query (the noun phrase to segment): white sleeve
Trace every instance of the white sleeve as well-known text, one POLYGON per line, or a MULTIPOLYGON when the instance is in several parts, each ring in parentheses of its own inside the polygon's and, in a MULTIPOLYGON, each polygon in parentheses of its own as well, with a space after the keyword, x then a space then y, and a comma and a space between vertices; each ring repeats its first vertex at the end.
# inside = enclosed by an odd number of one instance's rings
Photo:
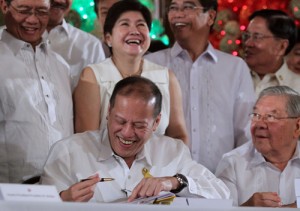
POLYGON ((231 158, 224 156, 217 167, 216 172, 216 176, 224 182, 229 189, 230 191, 230 198, 233 199, 233 204, 234 206, 238 206, 238 199, 237 182, 235 169, 232 160, 229 159, 231 158))

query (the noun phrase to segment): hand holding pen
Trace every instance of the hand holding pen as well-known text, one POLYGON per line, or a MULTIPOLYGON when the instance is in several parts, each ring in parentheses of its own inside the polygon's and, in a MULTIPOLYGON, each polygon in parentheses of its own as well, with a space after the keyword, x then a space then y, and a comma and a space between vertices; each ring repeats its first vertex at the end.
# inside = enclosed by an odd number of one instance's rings
POLYGON ((100 182, 101 179, 98 174, 91 176, 84 180, 74 184, 66 190, 60 192, 60 197, 61 197, 63 201, 85 202, 89 201, 93 196, 94 194, 94 190, 97 183, 100 182))

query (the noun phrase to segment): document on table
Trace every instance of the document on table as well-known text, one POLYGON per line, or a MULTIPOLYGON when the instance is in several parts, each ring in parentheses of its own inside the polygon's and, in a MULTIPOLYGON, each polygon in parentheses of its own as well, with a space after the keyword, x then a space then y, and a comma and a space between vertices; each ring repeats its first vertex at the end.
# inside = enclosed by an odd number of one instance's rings
POLYGON ((170 192, 166 192, 162 191, 159 195, 155 196, 147 197, 141 197, 136 199, 131 202, 127 202, 127 199, 121 199, 114 202, 121 203, 140 204, 168 204, 172 203, 173 199, 177 196, 175 194, 170 192))

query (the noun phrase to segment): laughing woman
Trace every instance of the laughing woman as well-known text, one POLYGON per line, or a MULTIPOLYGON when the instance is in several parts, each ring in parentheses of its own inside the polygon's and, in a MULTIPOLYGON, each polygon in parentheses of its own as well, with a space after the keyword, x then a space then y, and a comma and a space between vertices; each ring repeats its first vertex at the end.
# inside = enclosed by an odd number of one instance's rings
MULTIPOLYGON (((180 139, 187 143, 188 139, 183 114, 181 92, 179 84, 174 74, 166 68, 150 62, 142 58, 144 54, 148 49, 150 44, 149 32, 151 25, 151 13, 147 8, 137 1, 119 1, 112 6, 109 11, 104 26, 104 32, 105 38, 112 51, 112 56, 100 63, 90 65, 84 69, 77 87, 74 92, 75 116, 75 128, 76 132, 82 132, 106 127, 106 120, 109 104, 109 100, 115 84, 123 78, 135 75, 139 75, 147 78, 156 83, 163 95, 163 103, 161 115, 161 120, 158 128, 156 134, 164 134, 171 137, 180 139)), ((117 117, 117 121, 121 124, 125 121, 121 117, 117 117)), ((133 129, 139 125, 134 122, 130 122, 133 129)))

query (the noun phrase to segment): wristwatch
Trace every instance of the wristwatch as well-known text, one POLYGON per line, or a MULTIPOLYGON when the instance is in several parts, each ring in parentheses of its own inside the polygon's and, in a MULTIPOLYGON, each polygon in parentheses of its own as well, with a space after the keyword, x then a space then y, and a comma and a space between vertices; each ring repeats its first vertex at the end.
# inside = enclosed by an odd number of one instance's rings
POLYGON ((173 193, 177 193, 181 192, 184 188, 188 186, 188 181, 186 177, 184 175, 180 174, 175 174, 177 175, 172 176, 176 178, 179 183, 179 184, 178 188, 171 191, 173 193))

